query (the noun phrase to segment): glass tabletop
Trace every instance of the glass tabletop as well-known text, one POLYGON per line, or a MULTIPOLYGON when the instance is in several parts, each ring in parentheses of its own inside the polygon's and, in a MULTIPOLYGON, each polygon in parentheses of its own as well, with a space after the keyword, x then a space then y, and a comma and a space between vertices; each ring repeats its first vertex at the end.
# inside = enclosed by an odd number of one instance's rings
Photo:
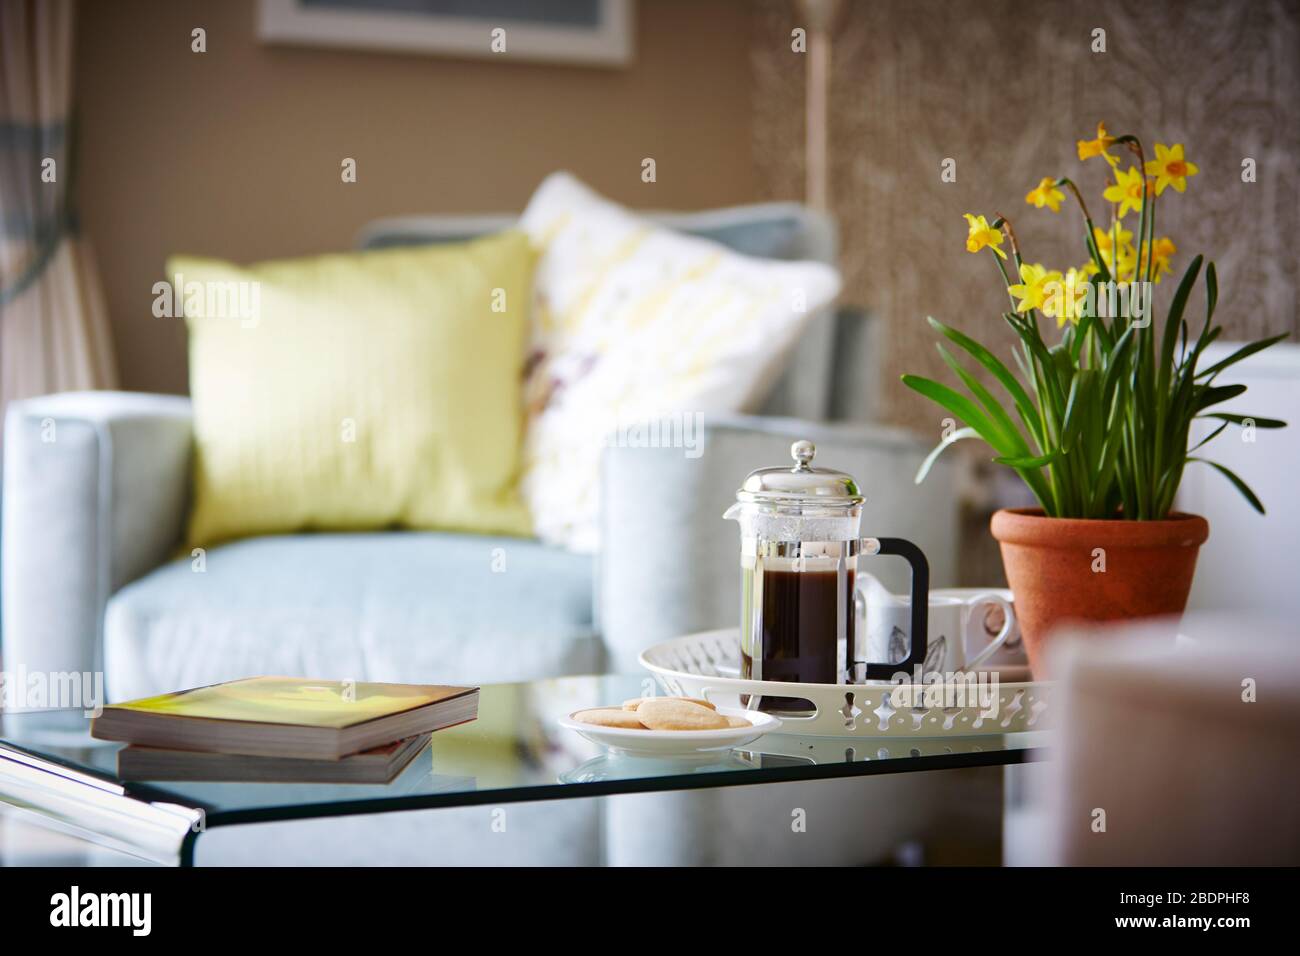
MULTIPOLYGON (((88 719, 79 712, 0 714, 0 758, 8 748, 121 787, 128 796, 203 809, 207 826, 394 810, 460 806, 843 777, 1017 763, 1037 757, 1043 745, 1043 732, 932 738, 892 737, 858 738, 768 734, 736 750, 692 757, 642 757, 608 751, 558 724, 559 718, 584 707, 611 705, 655 691, 645 676, 588 676, 482 686, 478 719, 434 733, 428 746, 388 784, 306 784, 203 782, 122 782, 116 774, 118 744, 90 738, 88 719)), ((0 760, 0 788, 3 792, 4 760, 0 760)))

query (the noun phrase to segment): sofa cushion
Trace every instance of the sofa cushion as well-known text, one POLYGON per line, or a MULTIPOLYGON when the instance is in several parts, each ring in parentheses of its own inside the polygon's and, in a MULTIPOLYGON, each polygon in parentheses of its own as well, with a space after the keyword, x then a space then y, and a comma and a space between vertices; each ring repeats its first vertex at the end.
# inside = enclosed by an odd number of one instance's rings
POLYGON ((108 696, 120 700, 259 674, 402 682, 484 683, 599 671, 603 662, 592 614, 594 561, 523 538, 405 532, 401 533, 270 536, 236 542, 169 563, 120 590, 109 601, 105 619, 104 652, 108 696))
POLYGON ((533 290, 531 351, 525 393, 529 416, 524 447, 522 486, 539 538, 586 554, 599 551, 600 465, 607 442, 645 448, 670 443, 692 459, 698 457, 699 422, 704 415, 754 410, 777 382, 787 355, 811 319, 836 296, 841 282, 835 269, 821 262, 782 262, 740 255, 717 243, 666 229, 601 197, 564 172, 548 176, 532 197, 519 222, 540 250, 533 290))
POLYGON ((524 233, 512 231, 462 244, 324 255, 240 267, 216 260, 173 255, 167 269, 188 324, 195 449, 193 503, 187 540, 201 547, 241 537, 312 530, 369 531, 395 526, 427 530, 526 535, 532 526, 518 487, 522 426, 521 385, 528 328, 528 304, 535 253, 524 233))

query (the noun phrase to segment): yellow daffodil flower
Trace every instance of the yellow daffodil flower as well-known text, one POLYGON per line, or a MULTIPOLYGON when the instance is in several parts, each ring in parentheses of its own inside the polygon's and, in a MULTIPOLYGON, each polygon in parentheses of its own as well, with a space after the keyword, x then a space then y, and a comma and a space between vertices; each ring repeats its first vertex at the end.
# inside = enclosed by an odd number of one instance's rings
POLYGON ((1172 270, 1170 259, 1177 250, 1172 240, 1166 237, 1156 239, 1153 248, 1150 243, 1143 243, 1143 257, 1152 261, 1154 265, 1153 278, 1155 283, 1159 283, 1163 274, 1169 274, 1172 270))
POLYGON ((1198 173, 1198 167, 1184 158, 1184 146, 1176 142, 1171 148, 1157 142, 1155 146, 1157 158, 1145 164, 1145 173, 1156 176, 1155 191, 1157 196, 1161 195, 1167 186, 1171 186, 1181 194, 1186 188, 1186 179, 1198 173))
POLYGON ((1117 166, 1120 159, 1109 153, 1109 147, 1115 143, 1116 138, 1107 135, 1104 123, 1099 122, 1097 128, 1097 135, 1095 139, 1089 141, 1081 140, 1077 141, 1078 159, 1082 161, 1095 156, 1102 156, 1113 167, 1117 166))
POLYGON ((1026 196, 1026 202, 1040 209, 1047 205, 1053 212, 1059 212, 1061 203, 1064 199, 1064 194, 1055 187, 1053 178, 1043 178, 1037 187, 1029 192, 1026 196))
POLYGON ((1107 201, 1119 204, 1118 217, 1122 218, 1131 210, 1135 212, 1140 211, 1145 195, 1150 193, 1150 187, 1142 173, 1135 167, 1130 167, 1127 172, 1116 171, 1116 182, 1104 189, 1104 197, 1107 201))
POLYGON ((1084 271, 1070 268, 1062 278, 1059 272, 1049 274, 1049 279, 1046 283, 1047 297, 1043 305, 1044 314, 1057 319, 1058 328, 1063 327, 1067 321, 1077 324, 1082 314, 1082 300, 1086 294, 1089 280, 1084 271), (1052 275, 1059 277, 1056 281, 1049 280, 1052 275))
POLYGON ((1110 231, 1094 226, 1094 239, 1098 249, 1104 256, 1112 251, 1112 240, 1117 237, 1119 246, 1131 245, 1133 236, 1132 232, 1121 227, 1116 231, 1117 235, 1113 235, 1110 231))
POLYGON ((1016 307, 1016 312, 1026 312, 1036 308, 1042 308, 1053 290, 1049 288, 1053 283, 1060 284, 1063 275, 1058 271, 1047 271, 1042 265, 1022 263, 1020 269, 1021 283, 1009 286, 1009 292, 1021 300, 1016 307))
POLYGON ((1136 248, 1130 244, 1120 248, 1117 262, 1112 256, 1107 256, 1107 263, 1114 279, 1121 284, 1131 281, 1134 277, 1136 269, 1136 248))
POLYGON ((1000 229, 991 228, 983 215, 977 216, 968 213, 964 215, 969 225, 969 229, 966 246, 968 252, 975 253, 986 247, 991 249, 1004 260, 1008 257, 999 246, 1003 240, 1003 235, 1000 229))
POLYGON ((1117 236, 1098 227, 1094 227, 1094 238, 1099 252, 1113 279, 1119 282, 1125 282, 1132 278, 1136 265, 1136 250, 1132 242, 1133 232, 1120 228, 1116 229, 1117 236), (1114 247, 1117 238, 1119 247, 1117 260, 1114 247))

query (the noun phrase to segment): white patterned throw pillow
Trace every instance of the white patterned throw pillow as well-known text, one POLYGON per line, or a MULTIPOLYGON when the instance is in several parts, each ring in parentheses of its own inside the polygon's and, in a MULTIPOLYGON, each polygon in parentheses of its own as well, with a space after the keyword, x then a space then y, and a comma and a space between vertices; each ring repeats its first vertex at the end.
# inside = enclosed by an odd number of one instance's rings
POLYGON ((680 447, 685 455, 698 457, 698 423, 711 414, 748 411, 764 398, 782 371, 783 361, 807 322, 836 297, 840 283, 837 271, 821 263, 766 260, 740 255, 717 243, 660 227, 597 195, 566 172, 548 176, 533 196, 519 223, 541 250, 533 285, 533 337, 525 390, 529 416, 521 484, 540 539, 575 551, 592 552, 599 548, 600 462, 605 443, 615 442, 636 447, 680 447))

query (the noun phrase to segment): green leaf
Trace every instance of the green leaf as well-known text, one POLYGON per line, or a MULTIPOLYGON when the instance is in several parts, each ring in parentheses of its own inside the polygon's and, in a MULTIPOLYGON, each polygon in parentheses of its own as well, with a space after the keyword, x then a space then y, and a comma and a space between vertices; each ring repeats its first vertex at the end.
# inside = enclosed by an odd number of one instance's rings
POLYGON ((1052 463, 1062 456, 1062 449, 1058 447, 1043 455, 1035 457, 1016 457, 1000 456, 994 458, 994 462, 1018 469, 1037 469, 1052 463))
POLYGON ((1162 355, 1167 363, 1172 357, 1172 344, 1176 339, 1170 330, 1171 325, 1175 331, 1181 321, 1187 300, 1198 276, 1203 257, 1198 254, 1189 265, 1176 291, 1169 310, 1162 346, 1162 355))
POLYGON ((1217 470, 1231 481, 1238 491, 1243 495, 1256 511, 1262 515, 1266 513, 1265 509, 1259 499, 1244 481, 1232 471, 1226 467, 1215 462, 1200 458, 1189 456, 1187 462, 1200 462, 1209 465, 1217 470))
MULTIPOLYGON (((1119 428, 1113 427, 1107 432, 1097 470, 1092 477, 1092 487, 1088 503, 1090 512, 1095 515, 1103 508, 1106 496, 1116 476, 1116 467, 1118 456, 1123 446, 1123 433, 1119 428)), ((1113 415, 1120 415, 1120 407, 1116 405, 1113 415)))
POLYGON ((1033 376, 1032 372, 1028 366, 1026 358, 1022 355, 1021 351, 1017 350, 1013 347, 1011 350, 1012 357, 1025 380, 1029 382, 1033 388, 1033 376))
POLYGON ((1220 434, 1227 427, 1229 423, 1225 421, 1212 431, 1204 438, 1195 445, 1188 449, 1189 453, 1198 449, 1207 444, 1220 434))
POLYGON ((974 428, 964 427, 954 431, 939 443, 934 449, 929 452, 919 468, 914 480, 914 484, 921 484, 943 451, 951 445, 960 440, 980 437, 974 428))
POLYGON ((1231 365, 1263 350, 1270 347, 1288 337, 1289 333, 1281 333, 1281 334, 1250 343, 1240 348, 1224 359, 1209 367, 1196 373, 1196 378, 1200 378, 1214 375, 1231 365))
POLYGON ((1031 321, 1020 316, 1016 313, 1003 313, 1003 317, 1017 333, 1030 351, 1040 364, 1046 367, 1051 365, 1051 359, 1046 345, 1039 334, 1036 325, 1031 321))
POLYGON ((1247 387, 1244 383, 1224 386, 1202 387, 1193 404, 1193 413, 1197 413, 1210 406, 1236 398, 1247 391, 1247 387))
POLYGON ((951 355, 942 345, 937 343, 937 348, 944 361, 986 410, 991 420, 1016 447, 1019 454, 1028 452, 1029 448, 1018 428, 994 396, 951 355))
POLYGON ((1239 425, 1243 425, 1248 421, 1257 428, 1274 429, 1287 427, 1287 423, 1281 420, 1231 413, 1222 413, 1216 412, 1198 416, 1202 418, 1213 418, 1239 425))
POLYGON ((1068 454, 1074 448, 1075 440, 1084 419, 1084 414, 1080 409, 1086 402, 1089 395, 1089 387, 1096 372, 1091 369, 1078 369, 1071 382, 1062 423, 1062 437, 1060 445, 1064 453, 1068 454))
POLYGON ((999 359, 985 347, 959 331, 949 327, 929 316, 928 323, 943 335, 967 352, 988 371, 992 374, 1011 396, 1032 437, 1041 443, 1042 429, 1041 422, 1036 408, 1021 384, 999 359))
MULTIPOLYGON (((1199 254, 1189 265, 1176 291, 1170 307, 1162 337, 1156 386, 1157 399, 1163 404, 1167 401, 1173 364, 1173 353, 1187 300, 1198 276, 1203 259, 1199 254)), ((1157 425, 1161 424, 1162 415, 1157 415, 1157 425)))
POLYGON ((1193 357, 1198 355, 1222 329, 1211 324, 1218 297, 1217 274, 1214 263, 1210 262, 1207 267, 1206 279, 1207 283, 1207 303, 1205 323, 1200 334, 1197 339, 1197 344, 1193 351, 1193 357))
MULTIPOLYGON (((906 374, 901 377, 904 385, 951 411, 969 425, 1000 455, 1011 456, 1022 454, 1021 449, 1008 447, 1006 438, 975 403, 946 386, 920 376, 906 374)), ((1049 514, 1053 513, 1051 505, 1051 495, 1041 475, 1033 471, 1017 471, 1049 514)))
POLYGON ((1204 349, 1218 339, 1222 332, 1222 326, 1216 326, 1206 332, 1193 351, 1193 355, 1198 357, 1204 349))
POLYGON ((999 453, 1004 455, 1017 453, 1019 449, 1010 446, 1006 437, 974 402, 945 385, 923 377, 906 374, 902 376, 903 384, 947 409, 959 418, 976 429, 979 435, 999 453))
POLYGON ((1207 264, 1206 273, 1206 323, 1208 328, 1217 304, 1218 293, 1216 265, 1212 261, 1207 264))
POLYGON ((1134 330, 1131 326, 1124 331, 1116 342, 1109 357, 1105 376, 1103 382, 1102 393, 1105 398, 1112 394, 1119 377, 1128 367, 1124 360, 1128 349, 1133 339, 1134 330))
POLYGON ((1086 337, 1082 334, 1083 329, 1067 322, 1061 341, 1068 348, 1073 363, 1077 364, 1086 337))

